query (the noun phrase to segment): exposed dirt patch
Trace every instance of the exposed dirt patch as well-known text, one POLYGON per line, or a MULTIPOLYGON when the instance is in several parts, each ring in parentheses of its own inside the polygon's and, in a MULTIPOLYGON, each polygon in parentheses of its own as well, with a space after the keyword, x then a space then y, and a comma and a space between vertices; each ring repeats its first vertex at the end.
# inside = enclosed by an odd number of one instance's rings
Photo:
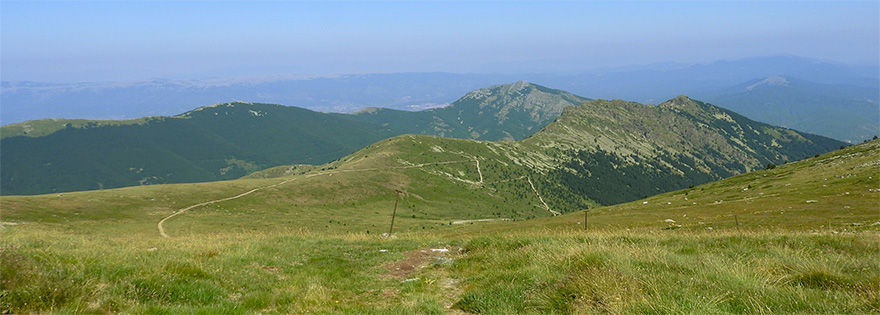
POLYGON ((261 266, 260 268, 265 270, 272 271, 280 271, 284 268, 276 266, 261 266))
POLYGON ((504 218, 494 218, 490 219, 484 219, 464 220, 458 220, 452 221, 452 225, 463 224, 478 222, 482 222, 501 221, 509 221, 512 219, 504 218))
POLYGON ((388 288, 390 289, 383 289, 381 293, 383 297, 388 297, 390 298, 397 297, 400 291, 393 289, 388 288))
POLYGON ((402 260, 389 263, 381 266, 390 272, 384 276, 401 280, 406 279, 423 268, 435 265, 442 265, 451 263, 456 257, 460 255, 461 251, 460 247, 456 246, 447 246, 443 247, 419 249, 402 253, 406 258, 402 260))

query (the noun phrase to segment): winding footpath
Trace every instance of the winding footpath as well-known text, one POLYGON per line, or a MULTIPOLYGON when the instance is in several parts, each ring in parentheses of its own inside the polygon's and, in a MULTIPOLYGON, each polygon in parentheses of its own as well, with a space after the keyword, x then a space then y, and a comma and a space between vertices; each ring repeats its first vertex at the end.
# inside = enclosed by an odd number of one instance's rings
POLYGON ((171 238, 165 231, 163 226, 164 222, 191 209, 216 203, 235 199, 240 198, 255 192, 263 189, 275 187, 286 183, 292 181, 296 180, 295 178, 293 179, 289 179, 272 185, 256 188, 241 194, 231 197, 209 201, 190 206, 179 210, 168 216, 159 221, 157 225, 159 232, 161 236, 167 238, 171 238))
POLYGON ((562 213, 552 210, 549 206, 543 199, 536 189, 533 183, 530 178, 527 177, 528 182, 541 203, 543 204, 546 209, 547 210, 554 216, 562 215, 560 214, 562 213))
MULTIPOLYGON (((213 200, 197 204, 181 209, 164 218, 157 223, 157 225, 160 235, 165 238, 171 238, 166 232, 163 225, 168 220, 195 208, 221 202, 235 199, 243 197, 263 189, 272 188, 299 179, 297 178, 292 178, 267 186, 255 188, 251 190, 235 196, 213 200)), ((309 178, 317 176, 341 173, 371 171, 395 169, 421 168, 430 165, 438 165, 467 162, 473 162, 468 160, 462 160, 458 161, 450 161, 418 164, 406 166, 383 168, 373 168, 346 170, 340 170, 326 171, 307 175, 303 178, 309 178)), ((481 178, 482 183, 482 174, 480 174, 481 178)))

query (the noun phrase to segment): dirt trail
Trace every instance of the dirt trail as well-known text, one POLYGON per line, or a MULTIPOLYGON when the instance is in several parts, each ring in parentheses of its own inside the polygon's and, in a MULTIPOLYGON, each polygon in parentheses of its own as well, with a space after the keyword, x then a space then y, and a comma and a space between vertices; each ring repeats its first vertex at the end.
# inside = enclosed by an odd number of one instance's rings
POLYGON ((483 175, 480 168, 480 164, 478 159, 474 159, 476 163, 476 167, 479 174, 480 180, 478 181, 482 184, 484 183, 483 176, 483 175))
MULTIPOLYGON (((160 235, 165 238, 170 238, 163 226, 166 221, 176 216, 195 208, 221 202, 235 199, 243 197, 263 189, 272 188, 293 181, 297 180, 297 178, 292 178, 269 186, 259 187, 235 196, 208 201, 190 206, 179 210, 164 218, 157 223, 157 225, 160 235)), ((324 171, 317 173, 306 175, 305 178, 309 178, 324 175, 329 175, 341 173, 371 171, 395 169, 421 168, 430 165, 438 165, 467 162, 473 162, 468 160, 461 160, 457 161, 452 161, 428 163, 424 163, 413 165, 397 167, 379 168, 354 169, 348 170, 338 170, 324 171)))
POLYGON ((461 220, 456 220, 451 222, 452 225, 465 224, 475 222, 481 222, 502 221, 511 221, 511 219, 507 218, 491 218, 489 219, 481 219, 461 220))
POLYGON ((527 177, 528 182, 530 185, 532 189, 537 196, 540 201, 544 206, 553 216, 557 216, 561 214, 562 213, 552 210, 549 206, 543 199, 536 189, 533 183, 530 178, 527 177))
POLYGON ((171 238, 165 231, 163 225, 165 221, 185 212, 198 207, 208 205, 219 202, 237 199, 263 189, 275 187, 286 183, 292 181, 296 180, 296 178, 292 179, 289 179, 272 185, 256 188, 241 194, 231 197, 214 200, 201 203, 194 205, 181 209, 166 217, 159 221, 157 225, 159 231, 161 236, 167 238, 171 238))

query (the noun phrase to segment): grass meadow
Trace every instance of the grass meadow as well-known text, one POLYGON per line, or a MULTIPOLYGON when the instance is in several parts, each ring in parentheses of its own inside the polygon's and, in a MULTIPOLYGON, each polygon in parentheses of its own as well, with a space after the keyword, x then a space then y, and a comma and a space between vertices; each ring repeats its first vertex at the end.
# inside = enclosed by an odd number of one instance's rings
POLYGON ((513 314, 518 313, 553 314, 672 314, 866 314, 880 311, 880 269, 877 262, 878 232, 827 233, 656 230, 646 231, 568 231, 535 229, 478 235, 442 236, 419 232, 403 233, 389 239, 363 234, 331 235, 300 231, 204 235, 171 238, 79 235, 44 227, 4 228, 1 251, 3 284, 2 309, 12 313, 209 313, 237 314, 268 313, 430 314, 457 313, 513 314))

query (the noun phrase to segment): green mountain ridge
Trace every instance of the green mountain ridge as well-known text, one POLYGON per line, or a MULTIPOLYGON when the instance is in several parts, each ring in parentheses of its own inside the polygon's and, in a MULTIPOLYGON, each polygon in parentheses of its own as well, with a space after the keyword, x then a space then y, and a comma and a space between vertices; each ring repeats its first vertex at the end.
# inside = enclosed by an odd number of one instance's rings
MULTIPOLYGON (((782 164, 833 150, 844 143, 835 140, 759 123, 720 108, 682 96, 657 106, 636 104, 632 102, 599 100, 568 108, 558 119, 530 137, 520 141, 492 142, 410 135, 399 136, 379 142, 321 168, 351 171, 369 169, 390 169, 421 165, 420 169, 487 193, 505 193, 520 199, 524 198, 547 214, 567 212, 589 207, 619 203, 704 183, 765 167, 769 164, 782 164)), ((269 177, 259 171, 255 177, 269 177)), ((275 175, 292 175, 290 171, 275 175)))
POLYGON ((780 164, 798 160, 841 147, 843 143, 832 139, 756 122, 716 106, 681 96, 656 106, 618 100, 599 100, 568 109, 558 120, 524 141, 554 153, 555 166, 545 171, 563 185, 559 189, 571 196, 592 195, 600 204, 612 204, 635 200, 646 196, 708 182, 766 167, 770 164, 780 164))
POLYGON ((584 99, 559 90, 554 90, 523 82, 475 90, 447 108, 416 112, 380 110, 384 114, 377 116, 320 113, 296 107, 242 102, 225 103, 206 106, 172 117, 153 117, 124 121, 96 121, 55 119, 27 122, 0 127, 0 144, 5 154, 0 164, 1 194, 35 194, 111 188, 162 183, 198 182, 234 179, 261 169, 290 164, 322 164, 341 157, 376 141, 405 133, 423 133, 441 136, 495 140, 514 137, 523 138, 544 126, 561 112, 563 107, 575 105, 584 99))
MULTIPOLYGON (((732 112, 682 96, 656 106, 618 100, 596 100, 573 106, 584 98, 522 81, 473 91, 448 107, 416 112, 381 110, 353 115, 325 114, 294 107, 240 102, 209 105, 174 117, 155 117, 122 123, 71 125, 41 137, 12 137, 1 140, 4 157, 0 162, 3 194, 35 194, 167 183, 196 182, 234 179, 264 169, 293 164, 319 165, 342 157, 379 140, 409 132, 439 136, 486 139, 526 139, 481 145, 453 140, 439 140, 438 148, 456 147, 461 157, 506 171, 497 175, 499 181, 520 180, 512 189, 519 195, 545 195, 540 202, 545 210, 561 212, 603 204, 613 204, 727 177, 774 164, 779 164, 830 151, 845 143, 755 122, 732 112)), ((317 168, 303 166, 292 169, 275 168, 275 175, 303 173, 317 168)), ((436 147, 414 144, 418 149, 410 154, 430 152, 436 147)), ((447 175, 472 170, 436 170, 447 175)), ((419 163, 447 162, 428 159, 419 163)))
POLYGON ((374 108, 365 110, 348 117, 359 121, 370 122, 408 133, 452 138, 486 140, 490 141, 501 140, 520 140, 532 134, 558 117, 565 108, 581 104, 590 100, 561 90, 552 89, 523 81, 519 81, 511 84, 498 85, 472 91, 446 107, 414 112, 374 108))
POLYGON ((368 144, 398 134, 389 130, 364 123, 354 122, 295 107, 237 102, 204 107, 173 117, 157 117, 145 119, 142 123, 118 125, 100 124, 87 125, 83 128, 68 127, 42 137, 14 137, 1 139, 0 146, 4 153, 0 165, 2 172, 2 194, 32 194, 100 189, 149 184, 212 181, 238 178, 249 173, 269 167, 293 162, 320 164, 352 152, 368 144))

